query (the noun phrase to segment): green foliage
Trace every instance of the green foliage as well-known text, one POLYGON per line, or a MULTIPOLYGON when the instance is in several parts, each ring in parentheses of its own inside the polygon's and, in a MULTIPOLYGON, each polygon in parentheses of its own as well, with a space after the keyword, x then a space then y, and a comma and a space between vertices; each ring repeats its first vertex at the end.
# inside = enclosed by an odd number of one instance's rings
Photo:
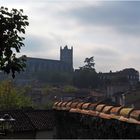
POLYGON ((57 72, 53 74, 52 73, 51 80, 52 84, 53 83, 65 85, 66 84, 71 84, 72 82, 72 74, 71 73, 63 72, 57 72))
POLYGON ((50 102, 52 101, 48 102, 46 105, 45 104, 43 108, 46 109, 52 109, 54 102, 50 102))
POLYGON ((85 65, 84 66, 79 68, 76 72, 75 70, 73 81, 75 86, 76 86, 80 88, 96 88, 98 86, 98 82, 99 80, 96 72, 94 67, 95 65, 94 61, 94 57, 89 57, 91 58, 86 58, 84 62, 85 62, 85 65))
POLYGON ((15 109, 23 107, 32 106, 32 104, 30 98, 25 96, 23 92, 18 90, 14 87, 10 81, 5 81, 1 83, 0 84, 0 109, 15 109))
POLYGON ((77 71, 79 72, 75 72, 74 79, 73 78, 74 84, 74 85, 80 88, 96 88, 98 85, 98 79, 99 81, 97 73, 93 71, 81 70, 77 71))
POLYGON ((14 78, 15 76, 15 72, 19 72, 24 70, 25 64, 25 56, 23 56, 19 58, 16 57, 16 53, 19 53, 22 46, 23 47, 24 45, 23 40, 26 39, 22 36, 19 36, 19 34, 25 34, 26 25, 27 26, 29 25, 28 21, 28 17, 25 15, 23 15, 23 11, 22 9, 18 10, 17 9, 13 9, 10 11, 9 12, 8 8, 2 7, 0 7, 0 70, 1 70, 7 73, 7 74, 12 73, 12 77, 14 78))
POLYGON ((89 58, 85 58, 85 62, 84 60, 85 65, 82 67, 80 67, 80 69, 85 70, 94 70, 95 71, 94 65, 95 67, 94 58, 93 56, 89 58))
POLYGON ((69 85, 63 87, 63 92, 66 93, 74 93, 78 91, 78 89, 76 87, 69 85))
POLYGON ((26 94, 30 93, 32 90, 32 86, 31 85, 27 85, 22 88, 22 92, 26 94))
POLYGON ((42 70, 41 72, 37 72, 33 74, 33 77, 37 79, 39 79, 39 81, 52 84, 61 85, 68 84, 72 84, 72 77, 73 77, 72 73, 65 72, 53 71, 44 71, 42 70))
POLYGON ((44 92, 47 94, 51 93, 51 91, 52 93, 54 89, 53 86, 49 85, 48 83, 44 88, 44 92))

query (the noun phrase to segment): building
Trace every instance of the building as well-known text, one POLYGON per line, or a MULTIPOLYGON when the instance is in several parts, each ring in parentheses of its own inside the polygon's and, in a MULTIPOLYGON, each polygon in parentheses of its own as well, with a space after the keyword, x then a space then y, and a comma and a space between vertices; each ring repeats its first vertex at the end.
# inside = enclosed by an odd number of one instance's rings
POLYGON ((135 139, 139 139, 140 137, 140 110, 126 106, 126 107, 118 105, 113 105, 103 102, 95 102, 89 101, 91 102, 72 101, 64 102, 66 101, 61 101, 59 102, 55 102, 53 107, 55 115, 56 121, 55 127, 56 137, 58 139, 135 139))
MULTIPOLYGON (((69 49, 66 45, 64 48, 60 47, 60 60, 56 60, 39 58, 27 57, 26 60, 26 67, 24 71, 19 73, 16 73, 16 75, 15 79, 12 79, 15 84, 21 86, 29 86, 27 85, 41 86, 41 84, 46 83, 53 83, 58 84, 60 79, 62 79, 62 82, 65 77, 63 76, 64 72, 66 74, 71 74, 73 71, 73 47, 72 47, 69 49)), ((0 79, 2 80, 6 79, 10 77, 11 80, 11 75, 9 75, 9 76, 2 73, 1 72, 0 79)), ((61 81, 60 82, 61 84, 61 81)))
POLYGON ((111 97, 115 94, 119 92, 123 92, 127 91, 131 89, 135 89, 139 82, 139 72, 133 68, 128 68, 124 69, 120 71, 114 72, 110 71, 109 73, 99 73, 98 76, 100 80, 102 85, 103 86, 100 86, 105 88, 107 97, 111 97))
POLYGON ((138 83, 139 79, 139 72, 133 68, 128 68, 124 69, 120 71, 114 72, 110 71, 109 73, 100 73, 98 74, 100 79, 103 81, 107 82, 108 80, 108 83, 114 84, 118 83, 119 84, 128 82, 130 84, 128 85, 134 86, 138 83))
POLYGON ((17 110, 1 110, 0 113, 0 118, 3 118, 4 115, 7 115, 13 118, 16 121, 4 121, 6 122, 0 121, 0 138, 3 139, 41 139, 52 139, 54 135, 53 129, 54 127, 54 122, 55 124, 53 112, 52 110, 45 110, 23 109, 19 109, 17 110))
POLYGON ((140 109, 140 90, 129 90, 131 91, 120 92, 116 93, 112 98, 114 101, 115 102, 121 105, 135 108, 140 109))
POLYGON ((51 71, 66 72, 72 72, 73 70, 73 47, 70 48, 72 49, 68 49, 68 48, 66 45, 63 50, 61 46, 60 49, 60 60, 43 59, 39 58, 34 58, 28 57, 27 60, 26 73, 30 73, 43 71, 48 72, 46 71, 51 71))

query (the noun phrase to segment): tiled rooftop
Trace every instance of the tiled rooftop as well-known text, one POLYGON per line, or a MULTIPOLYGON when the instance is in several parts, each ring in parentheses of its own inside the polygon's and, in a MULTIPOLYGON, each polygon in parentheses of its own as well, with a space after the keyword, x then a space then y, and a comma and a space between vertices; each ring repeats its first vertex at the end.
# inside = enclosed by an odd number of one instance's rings
POLYGON ((14 122, 10 122, 11 125, 13 130, 16 132, 30 131, 41 130, 52 130, 54 125, 53 112, 49 110, 25 110, 27 111, 23 110, 10 110, 6 111, 0 111, 0 118, 4 116, 4 114, 8 114, 13 118, 16 120, 14 122))
POLYGON ((63 106, 63 102, 60 103, 60 102, 55 103, 53 107, 54 110, 65 110, 71 113, 78 113, 88 115, 95 117, 97 117, 107 119, 116 119, 120 121, 122 121, 128 123, 132 123, 140 125, 140 110, 137 110, 133 108, 130 108, 122 106, 112 106, 105 104, 101 103, 103 102, 93 103, 87 102, 83 103, 80 102, 78 103, 74 101, 70 101, 70 102, 65 103, 65 106, 63 106), (72 105, 76 104, 75 105, 75 106, 72 105), (94 105, 93 106, 93 107, 90 106, 94 105), (79 106, 80 104, 80 108, 79 106))
POLYGON ((17 132, 18 130, 18 132, 21 131, 34 131, 35 129, 30 120, 25 113, 21 110, 10 110, 6 111, 0 111, 0 117, 2 117, 5 115, 3 114, 8 114, 17 121, 11 122, 9 123, 12 125, 12 129, 17 132))
POLYGON ((28 116, 32 123, 35 127, 37 130, 52 130, 54 125, 54 119, 53 112, 50 110, 34 110, 30 111, 26 111, 25 114, 28 116))

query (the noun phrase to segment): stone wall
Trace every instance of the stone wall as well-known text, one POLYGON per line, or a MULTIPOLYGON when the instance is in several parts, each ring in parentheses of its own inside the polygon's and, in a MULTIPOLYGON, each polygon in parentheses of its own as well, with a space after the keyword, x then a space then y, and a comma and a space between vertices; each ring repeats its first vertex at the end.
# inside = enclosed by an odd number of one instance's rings
POLYGON ((111 120, 103 119, 98 117, 94 117, 86 115, 82 115, 77 113, 70 113, 66 111, 55 111, 56 122, 56 126, 55 138, 62 139, 67 139, 65 138, 72 139, 78 139, 76 138, 83 139, 117 139, 130 138, 128 139, 135 138, 140 138, 139 126, 136 125, 136 124, 121 122, 117 120, 113 119, 111 120))

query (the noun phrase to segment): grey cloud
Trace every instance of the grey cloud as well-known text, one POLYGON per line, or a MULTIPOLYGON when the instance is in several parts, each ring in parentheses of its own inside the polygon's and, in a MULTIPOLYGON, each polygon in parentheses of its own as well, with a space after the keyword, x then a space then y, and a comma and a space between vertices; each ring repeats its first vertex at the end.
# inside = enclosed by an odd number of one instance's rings
POLYGON ((29 3, 27 4, 31 3, 34 4, 32 3, 45 2, 47 0, 11 0, 13 1, 9 0, 7 0, 2 3, 7 4, 7 3, 10 4, 19 4, 24 5, 25 3, 29 3))
POLYGON ((24 40, 25 47, 23 49, 24 52, 29 52, 33 53, 42 52, 42 54, 45 50, 49 49, 48 50, 53 46, 53 41, 51 39, 42 37, 43 36, 28 35, 30 36, 26 36, 25 38, 25 42, 24 40))
POLYGON ((111 57, 120 57, 119 51, 118 53, 117 51, 106 48, 102 49, 104 48, 98 48, 96 49, 95 49, 93 53, 97 56, 111 57))
POLYGON ((42 47, 43 45, 43 43, 45 39, 42 38, 37 36, 31 35, 26 37, 24 42, 27 50, 30 51, 37 51, 44 48, 42 47))
MULTIPOLYGON (((64 46, 63 45, 63 44, 58 43, 57 39, 59 40, 58 36, 53 35, 55 34, 50 35, 52 36, 51 38, 46 36, 46 37, 39 35, 41 36, 32 35, 30 34, 29 36, 25 37, 25 41, 24 42, 25 46, 22 50, 23 54, 28 55, 26 56, 36 57, 45 58, 49 59, 47 58, 58 59, 59 57, 59 53, 60 45, 64 46)), ((65 43, 64 45, 66 45, 65 43)))
POLYGON ((94 25, 101 26, 115 27, 116 29, 121 31, 124 32, 139 32, 140 34, 140 27, 139 29, 140 19, 140 1, 136 1, 132 2, 131 1, 125 2, 120 2, 122 1, 116 2, 116 1, 114 2, 104 2, 100 5, 96 6, 90 5, 92 6, 87 6, 75 9, 72 10, 64 13, 67 17, 71 19, 73 18, 76 20, 80 21, 80 25, 81 24, 92 26, 94 25))

